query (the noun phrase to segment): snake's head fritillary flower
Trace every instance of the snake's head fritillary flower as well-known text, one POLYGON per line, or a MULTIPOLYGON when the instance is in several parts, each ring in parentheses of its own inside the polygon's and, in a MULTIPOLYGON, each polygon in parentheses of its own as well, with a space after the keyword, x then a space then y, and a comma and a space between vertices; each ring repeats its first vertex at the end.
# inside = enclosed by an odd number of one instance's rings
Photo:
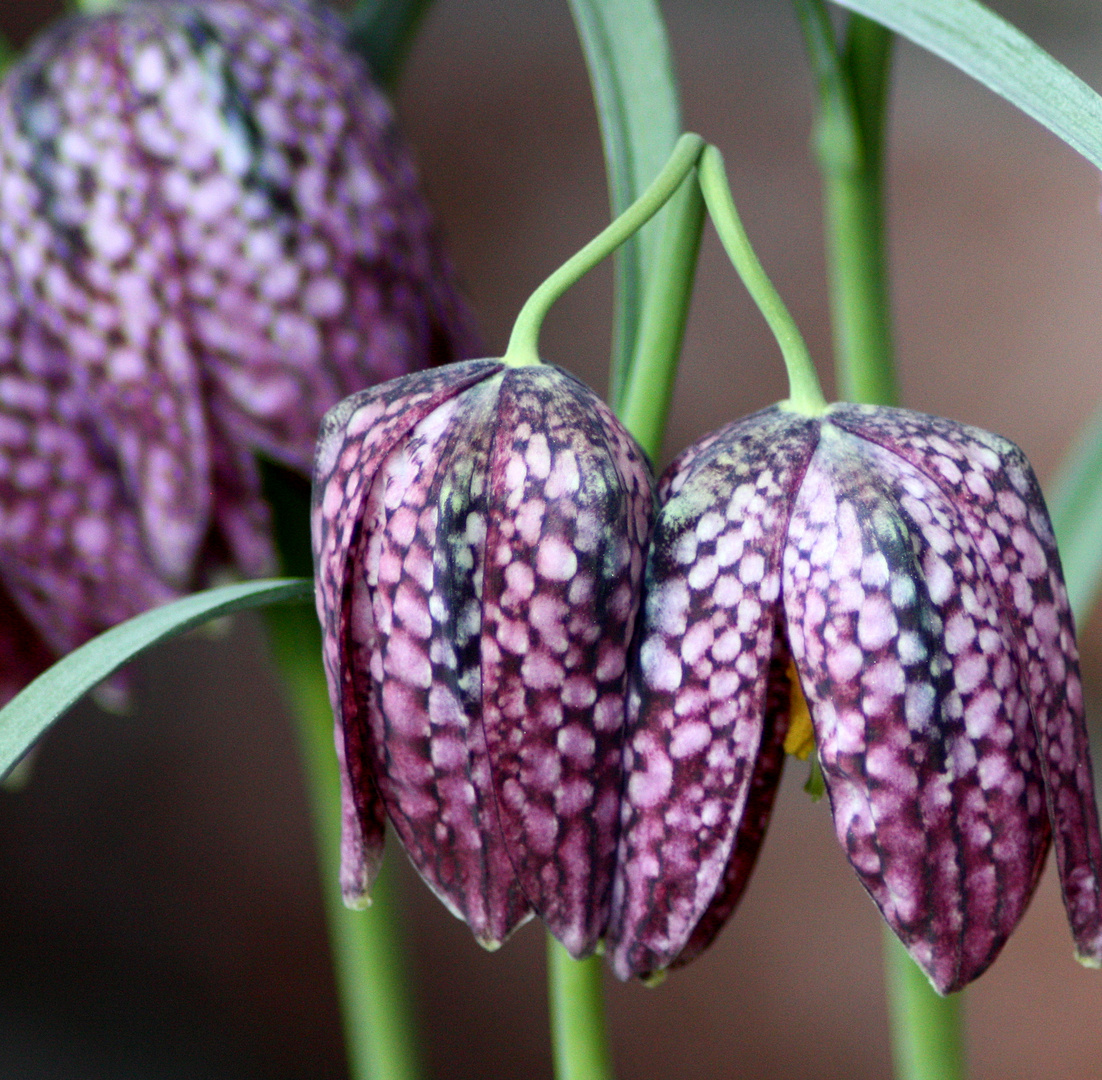
POLYGON ((807 701, 838 837, 856 873, 887 921, 941 993, 956 990, 981 974, 994 959, 1026 909, 1052 841, 1077 953, 1088 964, 1102 960, 1101 849, 1074 632, 1053 533, 1036 478, 1020 449, 1000 437, 953 422, 896 409, 835 405, 817 419, 773 408, 734 423, 687 451, 665 475, 646 576, 639 659, 630 690, 623 825, 609 937, 614 965, 621 977, 655 972, 690 958, 707 945, 735 906, 754 863, 781 771, 791 695, 787 673, 792 663, 807 701))
MULTIPOLYGON (((64 653, 98 631, 197 584, 222 565, 253 575, 272 569, 273 553, 254 453, 308 476, 319 422, 327 409, 353 391, 404 372, 470 354, 470 333, 407 154, 398 140, 390 110, 335 26, 302 4, 280 0, 188 0, 137 4, 101 16, 67 19, 45 34, 0 83, 0 568, 4 587, 52 652, 64 653)), ((0 662, 20 680, 42 657, 2 648, 0 662)))
POLYGON ((483 359, 408 376, 355 395, 332 410, 323 425, 315 472, 313 528, 318 607, 345 784, 343 888, 350 904, 364 901, 380 856, 386 815, 425 881, 484 945, 495 946, 534 911, 576 957, 593 950, 606 925, 619 818, 626 669, 653 506, 651 473, 641 451, 603 403, 569 374, 550 366, 511 367, 483 359))

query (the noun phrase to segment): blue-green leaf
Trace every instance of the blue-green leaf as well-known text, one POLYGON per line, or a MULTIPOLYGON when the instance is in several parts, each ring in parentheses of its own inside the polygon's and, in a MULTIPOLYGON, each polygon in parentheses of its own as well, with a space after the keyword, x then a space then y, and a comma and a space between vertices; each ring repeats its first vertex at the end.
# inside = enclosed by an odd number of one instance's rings
MULTIPOLYGON (((680 110, 670 51, 662 18, 655 0, 571 0, 571 6, 590 72, 605 153, 613 217, 620 215, 643 191, 667 161, 681 130, 680 110)), ((665 210, 618 251, 613 357, 610 379, 610 401, 619 404, 633 354, 643 300, 666 214, 665 210)))
POLYGON ((1082 627, 1102 587, 1102 408, 1085 425, 1065 459, 1062 469, 1050 485, 1049 508, 1061 556, 1070 605, 1077 621, 1082 627))
POLYGON ((1095 165, 1102 169, 1102 99, 1095 91, 1009 23, 975 0, 835 0, 841 6, 872 18, 950 62, 1023 110, 1074 148, 1095 165))
POLYGON ((302 577, 240 583, 200 592, 152 610, 116 626, 77 649, 42 674, 0 710, 0 779, 21 759, 43 732, 82 696, 135 657, 155 645, 219 616, 285 601, 304 601, 313 599, 313 582, 302 577))

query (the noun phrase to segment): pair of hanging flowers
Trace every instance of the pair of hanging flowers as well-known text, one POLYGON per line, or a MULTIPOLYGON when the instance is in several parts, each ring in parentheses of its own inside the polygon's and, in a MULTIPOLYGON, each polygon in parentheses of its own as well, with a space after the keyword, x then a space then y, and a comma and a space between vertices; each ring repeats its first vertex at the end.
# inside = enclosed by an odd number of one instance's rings
MULTIPOLYGON (((753 869, 787 753, 802 741, 805 698, 840 843, 882 914, 941 992, 958 989, 987 968, 1024 912, 1052 843, 1079 956, 1102 961, 1099 840, 1073 628, 1050 524, 1033 471, 1014 445, 974 428, 898 410, 824 404, 807 359, 790 361, 791 401, 721 429, 682 453, 656 485, 645 455, 609 409, 567 373, 538 362, 532 318, 504 356, 402 376, 349 397, 326 416, 316 454, 313 522, 318 598, 344 784, 343 892, 353 905, 366 901, 389 817, 426 882, 491 947, 536 913, 575 957, 605 945, 620 977, 650 976, 697 956, 732 913, 753 869)), ((0 93, 0 414, 9 470, 0 480, 4 676, 15 684, 103 627, 191 585, 222 563, 261 573, 273 560, 253 452, 305 470, 320 412, 356 386, 470 351, 470 334, 386 108, 332 30, 300 6, 271 0, 201 0, 62 24, 7 79, 0 93)), ((634 231, 698 161, 708 203, 744 274, 755 272, 717 179, 718 158, 691 138, 641 210, 614 223, 589 262, 634 231)))
MULTIPOLYGON (((345 787, 344 890, 349 903, 363 903, 379 860, 388 816, 423 878, 484 944, 494 946, 533 912, 577 958, 604 942, 617 975, 647 977, 690 960, 708 945, 735 908, 755 864, 788 748, 809 740, 798 718, 805 700, 838 837, 857 875, 886 920, 941 993, 957 990, 986 970, 1025 911, 1052 842, 1077 952, 1084 963, 1102 962, 1102 861, 1073 626, 1050 523, 1035 475, 1017 446, 976 428, 897 409, 825 404, 791 322, 782 335, 794 391, 791 399, 703 438, 674 461, 654 489, 646 457, 609 409, 565 372, 537 362, 534 330, 520 329, 502 361, 477 361, 404 378, 353 395, 324 421, 315 467, 313 524, 318 600, 345 787)), ((757 297, 759 271, 728 198, 717 154, 704 150, 700 181, 726 242, 757 297)))

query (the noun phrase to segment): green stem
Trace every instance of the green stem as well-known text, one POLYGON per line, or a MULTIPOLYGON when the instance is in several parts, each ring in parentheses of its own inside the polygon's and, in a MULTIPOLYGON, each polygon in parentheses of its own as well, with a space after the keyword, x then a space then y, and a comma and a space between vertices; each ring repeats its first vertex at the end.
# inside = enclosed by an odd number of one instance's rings
POLYGON ((673 195, 694 166, 704 146, 704 141, 695 134, 684 134, 679 139, 667 163, 644 193, 622 214, 552 274, 531 295, 518 314, 503 361, 509 365, 522 366, 539 363, 538 338, 543 321, 551 307, 568 289, 650 220, 673 195))
POLYGON ((416 1080, 421 1076, 395 917, 397 907, 384 871, 374 886, 372 906, 365 911, 352 911, 343 904, 339 883, 340 859, 340 783, 333 741, 333 721, 321 659, 320 629, 310 606, 269 607, 265 614, 273 652, 295 714, 306 783, 314 822, 325 907, 352 1080, 416 1080))
POLYGON ((663 231, 653 264, 632 360, 618 413, 620 419, 653 460, 657 460, 661 450, 688 313, 705 213, 704 204, 699 185, 690 176, 670 201, 663 231))
POLYGON ((556 1080, 612 1080, 614 1073, 608 1046, 604 1015, 602 969, 600 957, 595 955, 581 961, 574 960, 559 942, 548 934, 548 966, 553 1054, 556 1080))
POLYGON ((790 388, 789 407, 808 415, 821 415, 827 406, 806 344, 787 308, 767 276, 751 246, 734 204, 720 152, 710 145, 702 154, 699 167, 699 181, 709 213, 724 246, 741 279, 768 323, 781 348, 788 375, 790 388))
POLYGON ((913 961, 895 935, 885 926, 884 931, 884 953, 896 1080, 962 1080, 966 1074, 960 993, 943 998, 933 990, 924 974, 913 961))

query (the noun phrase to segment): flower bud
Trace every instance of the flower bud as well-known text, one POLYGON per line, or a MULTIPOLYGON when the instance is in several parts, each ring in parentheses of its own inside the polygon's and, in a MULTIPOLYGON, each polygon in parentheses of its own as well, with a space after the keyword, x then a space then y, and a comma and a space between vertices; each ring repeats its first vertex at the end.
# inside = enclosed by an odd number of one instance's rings
POLYGON ((889 924, 941 993, 956 990, 981 974, 997 955, 1034 893, 1051 837, 1075 945, 1085 962, 1102 960, 1102 915, 1099 891, 1102 856, 1073 626, 1052 530, 1036 478, 1020 449, 1000 437, 953 422, 895 409, 835 405, 819 420, 772 408, 726 427, 686 452, 665 475, 647 570, 639 662, 633 670, 626 741, 626 792, 610 933, 614 966, 621 977, 652 972, 687 959, 706 946, 734 907, 753 865, 780 775, 790 696, 785 673, 791 657, 810 711, 837 835, 859 877, 889 924))
POLYGON ((346 786, 343 885, 350 904, 363 901, 380 856, 386 814, 425 881, 483 944, 494 947, 534 910, 576 957, 591 951, 605 928, 619 814, 625 678, 653 500, 649 467, 637 446, 603 403, 569 374, 550 366, 512 367, 482 359, 396 380, 353 396, 330 412, 323 426, 315 472, 313 527, 318 607, 346 786))

